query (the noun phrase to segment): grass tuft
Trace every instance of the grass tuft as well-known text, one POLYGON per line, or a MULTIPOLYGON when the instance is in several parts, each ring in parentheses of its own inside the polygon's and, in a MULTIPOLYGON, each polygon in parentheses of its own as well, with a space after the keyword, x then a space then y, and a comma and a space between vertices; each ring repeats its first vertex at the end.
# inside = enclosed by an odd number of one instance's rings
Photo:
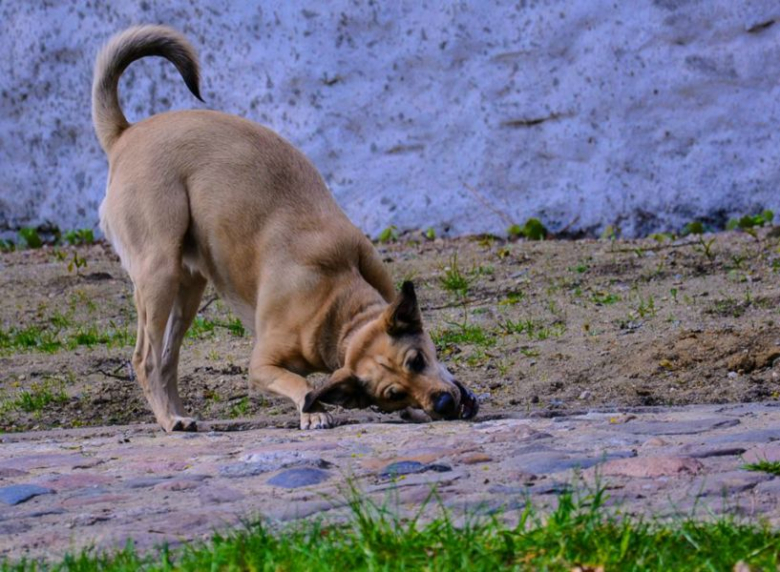
POLYGON ((742 468, 746 470, 766 473, 777 476, 780 476, 780 461, 774 461, 762 460, 757 462, 744 465, 742 468))

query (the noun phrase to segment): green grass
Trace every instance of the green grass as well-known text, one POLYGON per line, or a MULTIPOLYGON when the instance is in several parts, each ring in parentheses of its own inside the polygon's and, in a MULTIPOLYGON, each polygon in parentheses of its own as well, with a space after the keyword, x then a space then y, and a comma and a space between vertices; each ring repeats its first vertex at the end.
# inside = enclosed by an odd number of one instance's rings
POLYGON ((453 256, 448 265, 444 270, 444 274, 440 278, 440 282, 443 289, 451 293, 464 297, 466 296, 473 282, 473 278, 461 270, 458 264, 457 256, 453 256))
POLYGON ((780 461, 774 461, 762 460, 757 462, 744 465, 742 468, 746 470, 760 472, 764 472, 776 476, 780 476, 780 461))
POLYGON ((28 562, 0 564, 2 572, 24 572, 36 570, 101 571, 147 570, 152 571, 248 570, 312 572, 338 570, 392 571, 397 570, 455 571, 538 570, 569 571, 577 567, 615 571, 666 570, 732 570, 737 562, 744 562, 754 570, 775 570, 780 562, 780 534, 766 526, 742 523, 729 517, 704 523, 685 519, 671 523, 659 523, 613 513, 604 508, 603 491, 580 499, 568 492, 559 496, 557 509, 545 517, 528 506, 512 524, 503 524, 498 517, 470 518, 457 527, 450 515, 442 510, 437 518, 424 523, 419 518, 401 519, 392 512, 353 495, 349 520, 341 524, 313 521, 275 529, 255 522, 236 532, 216 535, 208 542, 191 544, 174 551, 163 548, 156 553, 138 554, 131 545, 113 554, 99 555, 86 551, 47 565, 28 562))
POLYGON ((66 316, 56 313, 45 325, 34 325, 18 328, 0 329, 0 355, 23 351, 36 351, 46 353, 54 353, 63 349, 74 349, 80 346, 91 347, 97 345, 104 345, 108 347, 122 347, 134 344, 136 336, 125 326, 119 326, 111 320, 108 328, 102 329, 95 325, 73 324, 66 316))
POLYGON ((434 332, 432 334, 432 339, 437 347, 442 348, 452 345, 463 344, 471 344, 484 347, 488 347, 495 344, 495 340, 494 336, 483 328, 479 326, 464 323, 462 324, 451 324, 452 327, 434 332))
POLYGON ((196 339, 200 339, 212 336, 215 332, 216 328, 222 328, 226 329, 233 335, 237 337, 244 337, 247 333, 239 318, 233 318, 225 322, 217 320, 213 320, 200 316, 196 316, 186 334, 186 338, 196 339))
POLYGON ((594 292, 591 297, 593 302, 598 305, 610 305, 621 301, 621 297, 613 293, 605 292, 594 292))
POLYGON ((27 412, 40 412, 48 405, 54 403, 62 403, 69 400, 62 386, 54 388, 49 381, 45 381, 39 384, 33 383, 29 391, 22 391, 12 403, 14 408, 27 412))
POLYGON ((559 337, 565 333, 565 326, 560 323, 555 323, 548 326, 544 325, 541 321, 528 319, 524 320, 520 320, 504 319, 499 325, 502 332, 507 335, 516 334, 525 334, 530 340, 545 340, 554 337, 559 337))

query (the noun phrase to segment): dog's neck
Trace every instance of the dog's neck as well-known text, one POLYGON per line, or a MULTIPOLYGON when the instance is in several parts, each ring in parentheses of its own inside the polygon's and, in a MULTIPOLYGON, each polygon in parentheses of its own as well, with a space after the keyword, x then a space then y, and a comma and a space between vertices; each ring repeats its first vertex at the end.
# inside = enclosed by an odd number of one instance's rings
POLYGON ((387 308, 388 304, 376 290, 365 281, 361 280, 350 288, 344 288, 336 297, 331 304, 321 329, 318 343, 321 359, 332 372, 344 366, 348 348, 356 333, 369 323, 375 319, 387 308))

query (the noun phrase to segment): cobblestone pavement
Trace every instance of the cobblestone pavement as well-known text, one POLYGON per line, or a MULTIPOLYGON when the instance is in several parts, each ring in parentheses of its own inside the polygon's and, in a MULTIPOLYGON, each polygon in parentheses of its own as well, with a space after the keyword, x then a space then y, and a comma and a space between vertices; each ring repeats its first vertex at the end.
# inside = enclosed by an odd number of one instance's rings
POLYGON ((140 549, 208 537, 211 533, 259 517, 275 524, 318 515, 338 517, 347 513, 345 489, 348 480, 378 503, 387 503, 400 513, 416 511, 436 485, 440 502, 427 504, 425 510, 439 511, 441 504, 455 515, 500 513, 514 520, 529 498, 543 507, 554 507, 557 492, 571 486, 585 491, 597 479, 608 488, 609 503, 626 513, 664 517, 732 513, 780 526, 780 477, 741 469, 745 463, 763 459, 780 462, 780 403, 585 412, 557 417, 509 418, 472 422, 352 424, 329 430, 306 432, 284 429, 214 430, 230 426, 203 427, 199 433, 166 435, 147 425, 0 435, 0 555, 13 558, 55 556, 91 545, 102 550, 122 546, 131 538, 140 549))

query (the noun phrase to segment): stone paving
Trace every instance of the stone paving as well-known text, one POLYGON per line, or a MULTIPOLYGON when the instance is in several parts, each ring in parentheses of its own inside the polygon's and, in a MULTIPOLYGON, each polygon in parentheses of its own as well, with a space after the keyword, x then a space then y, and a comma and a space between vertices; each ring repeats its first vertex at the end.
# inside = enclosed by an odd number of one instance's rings
POLYGON ((164 543, 174 545, 260 518, 275 525, 306 517, 342 518, 348 511, 345 493, 349 482, 375 501, 403 514, 416 512, 436 486, 438 501, 425 506, 434 514, 443 504, 457 519, 471 515, 500 514, 512 523, 529 499, 542 508, 555 506, 558 492, 570 487, 583 491, 598 481, 608 488, 609 503, 624 513, 669 517, 693 515, 704 518, 726 512, 780 526, 780 477, 741 469, 745 463, 763 459, 780 461, 780 403, 582 412, 554 417, 514 417, 472 422, 444 422, 425 424, 377 423, 343 425, 330 430, 306 432, 287 429, 224 430, 227 425, 204 425, 199 433, 166 435, 147 425, 0 435, 0 555, 13 559, 51 557, 90 546, 100 549, 123 547, 129 538, 142 550, 164 543))

